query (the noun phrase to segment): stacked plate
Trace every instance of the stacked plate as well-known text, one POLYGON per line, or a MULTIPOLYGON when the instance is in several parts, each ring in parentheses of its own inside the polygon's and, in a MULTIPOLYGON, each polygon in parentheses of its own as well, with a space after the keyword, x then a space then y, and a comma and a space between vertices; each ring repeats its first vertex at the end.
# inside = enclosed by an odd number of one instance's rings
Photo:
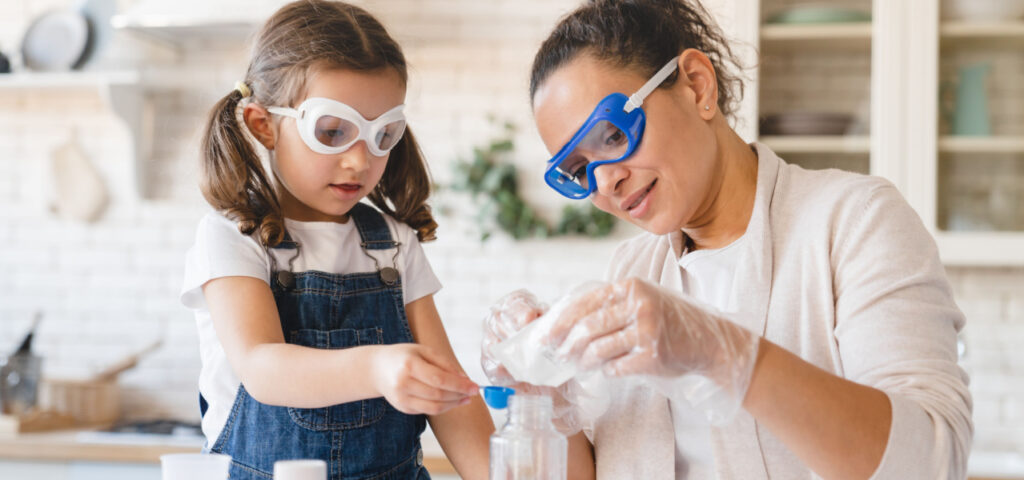
POLYGON ((36 19, 27 30, 22 41, 22 55, 25 65, 32 70, 45 71, 66 71, 74 67, 84 55, 89 39, 89 25, 85 16, 80 12, 69 10, 60 10, 45 14, 36 19))
POLYGON ((779 11, 768 18, 768 23, 783 24, 808 24, 831 23, 847 23, 868 22, 872 20, 870 12, 854 8, 846 8, 814 3, 809 3, 792 6, 779 11))
POLYGON ((943 0, 941 4, 943 17, 947 19, 983 22, 1008 21, 1015 21, 1024 16, 1024 0, 943 0))
POLYGON ((82 0, 76 9, 64 9, 47 12, 34 20, 24 34, 21 45, 22 60, 27 68, 39 71, 65 71, 81 67, 95 55, 111 37, 110 17, 117 11, 117 0, 82 0))
POLYGON ((761 121, 761 135, 843 135, 849 130, 853 122, 853 116, 848 114, 825 112, 788 112, 778 114, 766 115, 761 121))

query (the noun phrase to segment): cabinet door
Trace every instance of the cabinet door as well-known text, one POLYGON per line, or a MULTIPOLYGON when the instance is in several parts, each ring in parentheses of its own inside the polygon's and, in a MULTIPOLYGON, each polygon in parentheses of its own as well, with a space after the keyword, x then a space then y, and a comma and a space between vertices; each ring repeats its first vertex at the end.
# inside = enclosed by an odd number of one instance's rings
POLYGON ((810 168, 837 168, 864 173, 871 171, 870 155, 872 68, 872 0, 836 0, 811 4, 802 0, 762 0, 761 5, 759 96, 759 116, 760 140, 774 149, 783 159, 810 168))
POLYGON ((1020 2, 1000 2, 1004 7, 986 10, 975 0, 951 0, 943 2, 940 29, 939 81, 940 91, 938 190, 938 228, 944 231, 957 232, 1024 232, 1024 79, 1024 24, 1021 20, 1020 2))
POLYGON ((1024 1, 980 2, 973 0, 932 0, 938 3, 938 62, 935 82, 937 91, 937 158, 933 167, 934 183, 933 210, 926 220, 934 224, 945 263, 971 265, 1024 265, 1024 80, 1024 1))

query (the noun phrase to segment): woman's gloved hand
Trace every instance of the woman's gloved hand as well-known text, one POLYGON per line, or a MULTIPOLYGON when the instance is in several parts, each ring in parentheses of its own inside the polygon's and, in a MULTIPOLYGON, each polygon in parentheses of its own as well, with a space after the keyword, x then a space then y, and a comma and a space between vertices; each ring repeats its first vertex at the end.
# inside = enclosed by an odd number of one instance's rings
POLYGON ((632 278, 592 290, 574 299, 570 307, 564 309, 549 331, 548 340, 564 361, 578 361, 582 370, 600 368, 608 375, 649 375, 663 377, 677 377, 691 373, 699 374, 711 380, 737 401, 741 402, 749 384, 757 354, 760 338, 744 328, 697 305, 695 301, 679 293, 675 293, 643 280, 632 278))
POLYGON ((494 347, 540 317, 548 310, 548 306, 538 300, 534 294, 526 290, 517 290, 506 295, 492 305, 484 323, 484 335, 481 352, 481 365, 491 384, 510 387, 520 394, 543 395, 551 397, 553 404, 553 423, 562 434, 571 435, 581 430, 583 425, 578 410, 574 407, 573 399, 582 392, 576 379, 557 387, 538 386, 523 382, 517 382, 499 362, 492 351, 494 347))
POLYGON ((490 307, 490 311, 484 322, 484 335, 481 352, 481 365, 485 374, 493 384, 503 386, 511 386, 515 381, 494 355, 493 348, 545 313, 549 307, 539 301, 534 294, 524 289, 507 294, 490 307))

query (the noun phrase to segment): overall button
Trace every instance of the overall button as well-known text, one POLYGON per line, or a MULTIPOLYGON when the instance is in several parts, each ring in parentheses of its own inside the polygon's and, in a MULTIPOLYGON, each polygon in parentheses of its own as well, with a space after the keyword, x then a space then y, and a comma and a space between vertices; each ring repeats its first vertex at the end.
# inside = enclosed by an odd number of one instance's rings
POLYGON ((280 286, 286 289, 290 289, 294 287, 295 282, 295 278, 293 273, 289 271, 279 271, 277 274, 277 280, 280 286))
POLYGON ((389 285, 394 285, 397 281, 399 277, 399 273, 395 268, 389 267, 385 267, 379 271, 380 278, 385 284, 389 285))

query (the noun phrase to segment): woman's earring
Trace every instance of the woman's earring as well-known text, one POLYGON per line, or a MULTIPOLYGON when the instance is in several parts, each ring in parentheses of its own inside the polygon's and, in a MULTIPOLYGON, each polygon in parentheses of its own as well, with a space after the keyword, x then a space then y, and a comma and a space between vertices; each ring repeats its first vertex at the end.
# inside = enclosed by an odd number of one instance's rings
POLYGON ((704 108, 706 111, 710 111, 711 109, 712 108, 708 105, 705 105, 704 108))

